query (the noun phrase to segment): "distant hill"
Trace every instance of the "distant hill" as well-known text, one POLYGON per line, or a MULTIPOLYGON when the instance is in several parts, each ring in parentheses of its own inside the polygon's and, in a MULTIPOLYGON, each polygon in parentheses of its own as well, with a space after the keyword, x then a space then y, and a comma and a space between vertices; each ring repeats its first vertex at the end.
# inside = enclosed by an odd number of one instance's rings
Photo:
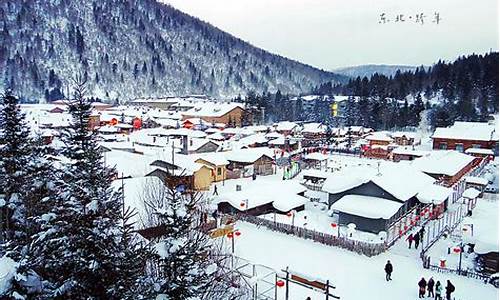
POLYGON ((89 94, 105 100, 127 99, 173 95, 202 94, 219 97, 232 97, 249 91, 295 93, 307 92, 313 87, 327 81, 337 82, 346 78, 260 49, 209 24, 155 0, 32 0, 28 1, 4 0, 0 2, 0 60, 0 88, 11 87, 26 100, 50 100, 60 98, 66 92, 69 80, 80 69, 87 77, 89 94))
POLYGON ((394 65, 379 65, 372 64, 368 65, 363 65, 334 69, 333 72, 354 78, 358 77, 365 77, 369 78, 372 75, 376 73, 387 76, 393 76, 399 69, 401 72, 410 71, 415 71, 417 67, 416 66, 394 65))

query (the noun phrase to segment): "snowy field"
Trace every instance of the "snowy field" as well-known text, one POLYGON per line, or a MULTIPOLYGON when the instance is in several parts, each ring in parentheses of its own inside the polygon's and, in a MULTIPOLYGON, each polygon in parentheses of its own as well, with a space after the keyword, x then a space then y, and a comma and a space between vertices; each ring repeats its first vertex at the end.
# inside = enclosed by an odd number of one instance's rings
MULTIPOLYGON (((454 296, 456 300, 469 300, 474 299, 489 300, 498 299, 498 289, 474 279, 453 275, 432 272, 423 268, 417 254, 403 250, 407 244, 402 242, 387 253, 370 258, 337 248, 325 246, 303 239, 278 233, 246 223, 239 222, 236 226, 242 233, 235 242, 235 252, 238 256, 256 263, 268 266, 276 270, 280 270, 287 267, 300 273, 325 280, 330 280, 336 288, 333 293, 344 299, 382 299, 387 300, 418 299, 417 290, 417 282, 423 276, 427 279, 432 276, 444 284, 448 278, 457 287, 454 296), (389 258, 394 266, 393 281, 385 282, 384 265, 389 258)), ((308 295, 312 299, 325 299, 325 295, 302 288, 295 288, 290 295, 290 299, 295 300, 305 299, 308 295)), ((283 295, 284 291, 279 288, 279 299, 284 299, 283 295)))

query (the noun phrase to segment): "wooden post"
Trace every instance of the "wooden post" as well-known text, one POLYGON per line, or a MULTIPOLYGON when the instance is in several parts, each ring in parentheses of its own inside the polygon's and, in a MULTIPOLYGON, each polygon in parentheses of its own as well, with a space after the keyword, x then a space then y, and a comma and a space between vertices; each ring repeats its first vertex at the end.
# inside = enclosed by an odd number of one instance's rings
POLYGON ((327 280, 326 283, 326 292, 325 290, 326 296, 326 300, 329 300, 329 280, 327 280))
POLYGON ((285 273, 286 271, 285 283, 286 287, 285 288, 285 300, 289 300, 289 273, 288 269, 289 269, 287 266, 285 273))

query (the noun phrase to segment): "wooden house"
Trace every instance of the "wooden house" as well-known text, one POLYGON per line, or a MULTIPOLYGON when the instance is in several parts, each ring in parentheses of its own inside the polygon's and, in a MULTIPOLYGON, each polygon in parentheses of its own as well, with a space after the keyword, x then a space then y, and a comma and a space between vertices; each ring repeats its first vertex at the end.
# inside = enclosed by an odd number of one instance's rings
POLYGON ((439 127, 437 128, 432 136, 433 144, 433 149, 446 150, 455 150, 461 152, 463 152, 471 148, 488 149, 493 150, 497 155, 498 151, 498 134, 496 126, 488 123, 472 122, 455 122, 453 126, 445 128, 439 127))

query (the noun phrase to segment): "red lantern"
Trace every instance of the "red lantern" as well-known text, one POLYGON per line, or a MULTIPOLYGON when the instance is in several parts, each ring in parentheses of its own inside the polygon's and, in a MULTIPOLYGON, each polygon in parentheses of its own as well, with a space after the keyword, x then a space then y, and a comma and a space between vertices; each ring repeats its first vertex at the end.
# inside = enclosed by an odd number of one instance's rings
POLYGON ((292 212, 291 211, 287 213, 287 216, 290 217, 292 216, 292 212))
POLYGON ((408 227, 407 225, 404 225, 404 229, 405 231, 409 228, 408 227))
POLYGON ((240 207, 244 207, 245 205, 244 201, 243 203, 242 201, 240 204, 240 207))
POLYGON ((423 210, 420 214, 420 216, 424 216, 425 214, 425 212, 423 210))
POLYGON ((285 283, 284 282, 283 280, 278 280, 277 282, 276 280, 276 285, 279 287, 283 287, 285 283))
POLYGON ((461 251, 462 250, 458 247, 456 247, 452 250, 456 253, 460 253, 461 251))
POLYGON ((334 228, 338 227, 337 226, 337 224, 335 223, 331 223, 331 226, 334 228))
POLYGON ((237 231, 233 233, 237 236, 240 236, 241 234, 241 232, 237 231))
POLYGON ((403 233, 403 232, 400 228, 399 230, 399 235, 400 237, 403 233))
POLYGON ((110 122, 111 126, 112 124, 113 126, 118 124, 118 120, 116 118, 112 118, 110 122))
POLYGON ((428 211, 429 213, 429 208, 428 207, 426 208, 425 209, 426 214, 428 211))
POLYGON ((229 232, 227 235, 227 237, 231 239, 232 237, 233 239, 233 232, 229 232))

